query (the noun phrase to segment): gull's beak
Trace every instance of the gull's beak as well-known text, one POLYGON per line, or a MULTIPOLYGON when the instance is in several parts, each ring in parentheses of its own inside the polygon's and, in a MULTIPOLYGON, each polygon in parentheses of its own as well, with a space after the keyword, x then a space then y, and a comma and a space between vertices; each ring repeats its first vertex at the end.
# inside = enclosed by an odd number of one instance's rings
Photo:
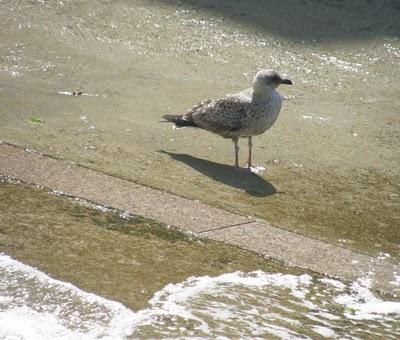
POLYGON ((284 80, 283 78, 281 83, 284 84, 291 85, 294 83, 289 79, 285 78, 284 80))

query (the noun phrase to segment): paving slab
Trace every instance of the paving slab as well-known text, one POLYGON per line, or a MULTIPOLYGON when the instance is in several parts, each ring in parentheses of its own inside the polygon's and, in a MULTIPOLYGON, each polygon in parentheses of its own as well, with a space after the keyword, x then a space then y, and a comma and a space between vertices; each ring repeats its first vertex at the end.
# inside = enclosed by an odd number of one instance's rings
POLYGON ((188 199, 137 184, 130 181, 49 157, 36 152, 28 152, 23 149, 2 142, 0 146, 0 174, 11 176, 38 185, 73 196, 80 197, 101 204, 159 221, 188 231, 197 232, 249 222, 251 219, 208 206, 200 202, 188 199))
POLYGON ((400 266, 389 261, 376 258, 294 233, 280 228, 271 226, 262 221, 257 221, 219 209, 208 206, 202 203, 134 183, 130 181, 37 153, 26 150, 0 141, 0 174, 9 176, 73 196, 78 197, 162 222, 180 229, 197 233, 214 240, 221 241, 247 249, 268 257, 279 260, 286 264, 308 269, 324 274, 347 280, 354 280, 361 277, 370 277, 373 287, 389 294, 400 295, 400 285, 396 284, 394 274, 400 275, 400 266))

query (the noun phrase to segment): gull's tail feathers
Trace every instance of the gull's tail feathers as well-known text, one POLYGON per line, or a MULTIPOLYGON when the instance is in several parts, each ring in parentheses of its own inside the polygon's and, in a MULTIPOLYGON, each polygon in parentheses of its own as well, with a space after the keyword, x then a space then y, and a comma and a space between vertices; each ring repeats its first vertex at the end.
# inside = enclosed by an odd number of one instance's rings
POLYGON ((167 122, 171 122, 175 124, 178 127, 198 127, 198 126, 195 122, 188 120, 183 119, 183 115, 180 115, 166 114, 161 117, 167 121, 167 122))

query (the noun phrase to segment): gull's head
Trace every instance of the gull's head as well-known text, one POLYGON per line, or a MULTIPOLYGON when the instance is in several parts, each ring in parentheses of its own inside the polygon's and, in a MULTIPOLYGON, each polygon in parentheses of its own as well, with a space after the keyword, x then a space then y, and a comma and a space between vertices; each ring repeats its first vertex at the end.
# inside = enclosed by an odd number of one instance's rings
POLYGON ((284 84, 291 85, 293 84, 291 80, 290 79, 282 78, 280 74, 277 72, 273 70, 269 69, 265 69, 260 71, 256 74, 256 75, 253 82, 253 88, 255 91, 259 91, 263 92, 268 90, 272 88, 272 89, 276 89, 280 84, 284 84))

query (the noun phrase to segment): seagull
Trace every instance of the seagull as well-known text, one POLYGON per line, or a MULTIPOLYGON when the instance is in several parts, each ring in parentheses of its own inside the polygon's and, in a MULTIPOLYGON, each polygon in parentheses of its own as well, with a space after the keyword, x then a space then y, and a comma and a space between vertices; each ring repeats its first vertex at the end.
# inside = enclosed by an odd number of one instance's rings
POLYGON ((252 137, 262 134, 272 126, 277 119, 282 105, 282 97, 276 90, 280 84, 293 85, 292 81, 281 77, 279 73, 270 69, 263 69, 258 72, 253 80, 252 87, 241 92, 213 100, 209 99, 205 100, 194 106, 185 113, 176 115, 172 114, 167 114, 161 117, 168 122, 174 123, 176 127, 195 127, 203 129, 232 140, 234 144, 235 160, 235 167, 239 169, 239 138, 248 138, 248 170, 251 171, 252 167, 252 137))

